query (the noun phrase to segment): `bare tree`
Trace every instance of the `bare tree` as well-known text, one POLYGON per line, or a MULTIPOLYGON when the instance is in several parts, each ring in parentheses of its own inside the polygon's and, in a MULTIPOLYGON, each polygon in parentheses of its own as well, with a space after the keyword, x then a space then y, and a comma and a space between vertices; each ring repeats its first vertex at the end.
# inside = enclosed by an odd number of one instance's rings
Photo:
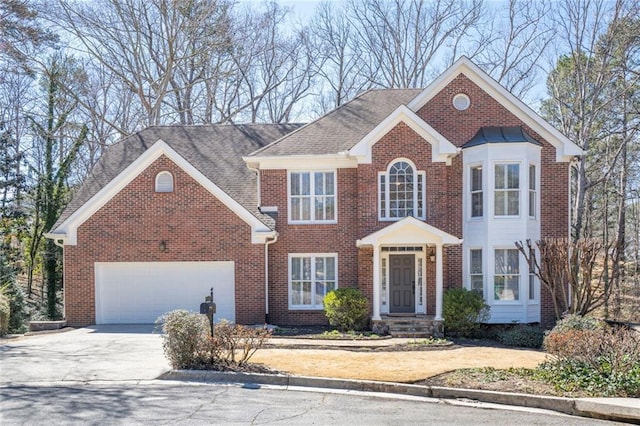
POLYGON ((583 239, 576 241, 567 238, 561 239, 550 238, 537 241, 535 249, 530 239, 524 245, 521 241, 515 243, 519 251, 524 255, 532 273, 538 278, 543 286, 551 295, 557 319, 561 319, 563 315, 570 314, 585 315, 601 306, 606 298, 606 288, 604 284, 602 268, 597 266, 602 260, 604 250, 601 241, 594 239, 583 239))
POLYGON ((556 31, 549 17, 552 12, 551 2, 545 0, 533 1, 521 0, 509 0, 506 9, 489 15, 490 28, 485 37, 486 45, 480 49, 476 57, 477 63, 511 93, 521 98, 527 95, 534 85, 538 83, 539 65, 555 35, 556 31))
POLYGON ((57 0, 57 8, 50 7, 56 24, 63 30, 70 32, 81 44, 81 49, 105 67, 123 83, 134 94, 147 116, 138 126, 156 125, 167 121, 188 122, 189 103, 192 86, 202 78, 201 70, 209 64, 199 59, 224 47, 226 40, 226 3, 222 0, 209 0, 202 2, 194 2, 186 0, 105 0, 98 3, 67 0, 57 0), (178 69, 183 70, 182 74, 176 73, 178 69))
POLYGON ((456 58, 447 58, 446 51, 452 46, 459 46, 459 41, 467 37, 473 27, 481 20, 482 4, 480 0, 459 1, 455 0, 438 0, 430 1, 416 0, 402 1, 370 0, 349 2, 349 17, 357 34, 354 49, 364 53, 366 58, 362 64, 365 75, 376 86, 390 88, 424 87, 439 69, 438 65, 456 58))
POLYGON ((324 2, 318 6, 310 24, 310 35, 315 49, 314 66, 318 74, 318 83, 320 87, 319 99, 320 113, 324 113, 341 105, 362 91, 370 87, 372 83, 363 73, 362 64, 365 56, 356 43, 356 31, 353 23, 346 14, 346 8, 332 3, 324 2))

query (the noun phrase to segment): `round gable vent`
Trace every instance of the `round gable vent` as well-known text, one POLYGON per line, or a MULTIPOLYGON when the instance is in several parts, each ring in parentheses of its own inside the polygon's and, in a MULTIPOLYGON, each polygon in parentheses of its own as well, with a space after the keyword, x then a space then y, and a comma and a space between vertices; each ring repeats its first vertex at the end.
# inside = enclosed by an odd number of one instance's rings
POLYGON ((470 105, 470 99, 466 94, 460 93, 456 94, 453 98, 453 106, 458 110, 462 111, 468 109, 470 105))

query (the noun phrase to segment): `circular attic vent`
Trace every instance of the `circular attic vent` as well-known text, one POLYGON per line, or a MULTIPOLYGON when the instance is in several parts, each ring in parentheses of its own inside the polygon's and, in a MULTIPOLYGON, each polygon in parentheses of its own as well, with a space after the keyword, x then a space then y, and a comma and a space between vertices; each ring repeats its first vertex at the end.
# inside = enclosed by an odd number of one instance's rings
POLYGON ((453 105, 455 109, 462 111, 468 109, 470 105, 470 99, 466 94, 460 93, 453 97, 453 105))

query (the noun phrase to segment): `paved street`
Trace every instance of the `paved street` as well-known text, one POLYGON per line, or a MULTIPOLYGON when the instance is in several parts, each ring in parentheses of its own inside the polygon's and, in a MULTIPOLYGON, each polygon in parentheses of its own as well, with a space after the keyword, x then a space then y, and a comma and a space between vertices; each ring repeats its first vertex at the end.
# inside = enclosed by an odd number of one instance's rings
POLYGON ((558 415, 545 412, 470 402, 463 406, 456 402, 388 394, 377 394, 318 389, 233 384, 194 383, 156 380, 171 368, 162 352, 161 335, 152 333, 153 326, 97 326, 65 332, 39 335, 4 341, 0 345, 0 425, 25 424, 230 424, 366 424, 370 425, 389 424, 520 424, 578 425, 599 423, 588 419, 558 415))
POLYGON ((155 381, 144 383, 104 383, 53 385, 18 385, 0 388, 0 421, 3 425, 24 424, 82 424, 92 425, 115 424, 177 424, 184 425, 219 424, 354 425, 399 425, 403 424, 456 425, 464 424, 483 425, 587 425, 612 423, 538 412, 471 408, 467 406, 454 406, 433 400, 397 397, 388 395, 374 396, 350 392, 291 390, 253 386, 204 384, 155 381))

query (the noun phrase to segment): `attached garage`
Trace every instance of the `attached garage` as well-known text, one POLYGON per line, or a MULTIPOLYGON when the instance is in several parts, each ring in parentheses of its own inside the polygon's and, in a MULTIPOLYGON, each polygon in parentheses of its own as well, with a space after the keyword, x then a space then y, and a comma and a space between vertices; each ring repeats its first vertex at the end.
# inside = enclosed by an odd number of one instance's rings
POLYGON ((95 262, 95 276, 96 324, 154 323, 159 316, 171 310, 182 309, 197 311, 212 287, 217 308, 216 321, 223 319, 235 322, 235 286, 234 261, 223 261, 219 262, 95 262))

